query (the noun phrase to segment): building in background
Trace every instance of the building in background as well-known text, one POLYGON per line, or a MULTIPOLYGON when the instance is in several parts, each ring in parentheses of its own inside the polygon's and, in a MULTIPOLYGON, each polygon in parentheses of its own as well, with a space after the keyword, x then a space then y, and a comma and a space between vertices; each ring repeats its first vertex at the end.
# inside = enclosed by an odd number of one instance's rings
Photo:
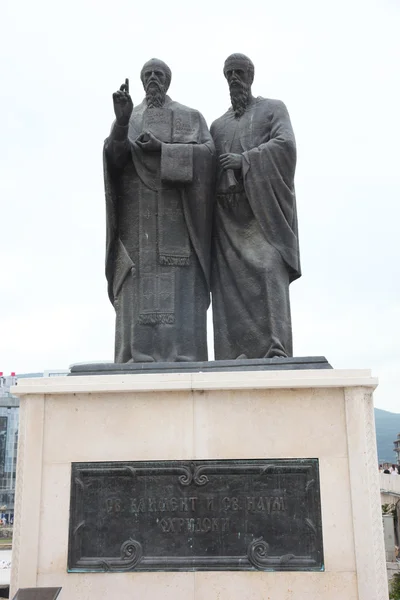
POLYGON ((68 374, 67 370, 50 370, 43 373, 31 373, 16 375, 16 373, 12 373, 8 376, 4 376, 3 372, 0 372, 0 516, 3 523, 13 523, 16 473, 19 418, 19 399, 10 393, 10 387, 18 384, 18 379, 24 378, 45 377, 59 376, 68 374))
POLYGON ((17 380, 14 372, 9 376, 5 376, 0 371, 0 515, 4 522, 9 523, 13 522, 16 468, 16 463, 18 436, 19 400, 9 392, 10 387, 15 384, 17 380))
POLYGON ((399 433, 396 440, 394 440, 394 452, 396 453, 397 457, 397 464, 400 464, 400 433, 399 433))

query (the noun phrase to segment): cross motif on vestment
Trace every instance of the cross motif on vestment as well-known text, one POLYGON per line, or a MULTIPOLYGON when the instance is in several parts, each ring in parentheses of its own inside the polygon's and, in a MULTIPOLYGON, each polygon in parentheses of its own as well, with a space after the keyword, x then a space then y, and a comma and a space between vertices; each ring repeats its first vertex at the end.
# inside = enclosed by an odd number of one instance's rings
POLYGON ((171 200, 171 207, 166 209, 165 210, 165 214, 169 216, 171 220, 172 221, 176 221, 180 213, 179 209, 178 208, 178 203, 176 199, 171 200))

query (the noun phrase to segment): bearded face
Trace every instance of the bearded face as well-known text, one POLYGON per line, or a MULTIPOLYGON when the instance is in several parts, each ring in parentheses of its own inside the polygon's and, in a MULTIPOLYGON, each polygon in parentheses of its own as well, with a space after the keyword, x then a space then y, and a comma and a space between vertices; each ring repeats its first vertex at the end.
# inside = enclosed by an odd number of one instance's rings
POLYGON ((167 91, 170 79, 170 71, 166 64, 156 59, 152 59, 143 67, 141 75, 142 82, 145 90, 147 104, 148 108, 158 108, 164 106, 167 91))
POLYGON ((239 62, 238 64, 233 63, 231 64, 227 64, 224 71, 229 87, 232 106, 236 118, 240 118, 244 113, 251 99, 251 89, 252 77, 246 65, 239 62))
POLYGON ((150 80, 145 86, 146 98, 148 108, 158 108, 163 106, 165 102, 166 93, 166 89, 159 80, 155 78, 150 80))
POLYGON ((234 112, 236 118, 240 118, 244 113, 249 102, 251 90, 250 86, 244 82, 239 80, 235 80, 229 85, 231 101, 234 112))

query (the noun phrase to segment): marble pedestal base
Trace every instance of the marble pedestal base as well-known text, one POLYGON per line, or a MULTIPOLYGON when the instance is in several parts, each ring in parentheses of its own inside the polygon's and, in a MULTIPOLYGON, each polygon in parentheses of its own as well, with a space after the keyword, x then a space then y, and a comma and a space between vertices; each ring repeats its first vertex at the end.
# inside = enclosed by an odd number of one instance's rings
POLYGON ((71 600, 93 600, 101 598, 168 600, 260 600, 384 600, 388 598, 378 476, 372 394, 377 382, 369 371, 327 370, 185 373, 87 376, 24 380, 13 390, 21 399, 11 597, 19 587, 62 586, 61 597, 71 600), (227 572, 67 573, 71 461, 99 461, 228 459, 271 458, 319 458, 325 572, 227 572))

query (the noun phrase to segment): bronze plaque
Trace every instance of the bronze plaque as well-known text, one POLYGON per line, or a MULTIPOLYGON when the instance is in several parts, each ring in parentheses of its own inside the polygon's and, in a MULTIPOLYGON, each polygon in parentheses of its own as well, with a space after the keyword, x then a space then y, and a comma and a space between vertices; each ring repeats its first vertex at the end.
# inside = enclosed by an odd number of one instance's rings
POLYGON ((318 459, 254 459, 247 460, 160 461, 126 462, 72 463, 72 474, 68 568, 70 572, 94 571, 241 570, 265 570, 306 571, 323 570, 323 552, 318 459))

